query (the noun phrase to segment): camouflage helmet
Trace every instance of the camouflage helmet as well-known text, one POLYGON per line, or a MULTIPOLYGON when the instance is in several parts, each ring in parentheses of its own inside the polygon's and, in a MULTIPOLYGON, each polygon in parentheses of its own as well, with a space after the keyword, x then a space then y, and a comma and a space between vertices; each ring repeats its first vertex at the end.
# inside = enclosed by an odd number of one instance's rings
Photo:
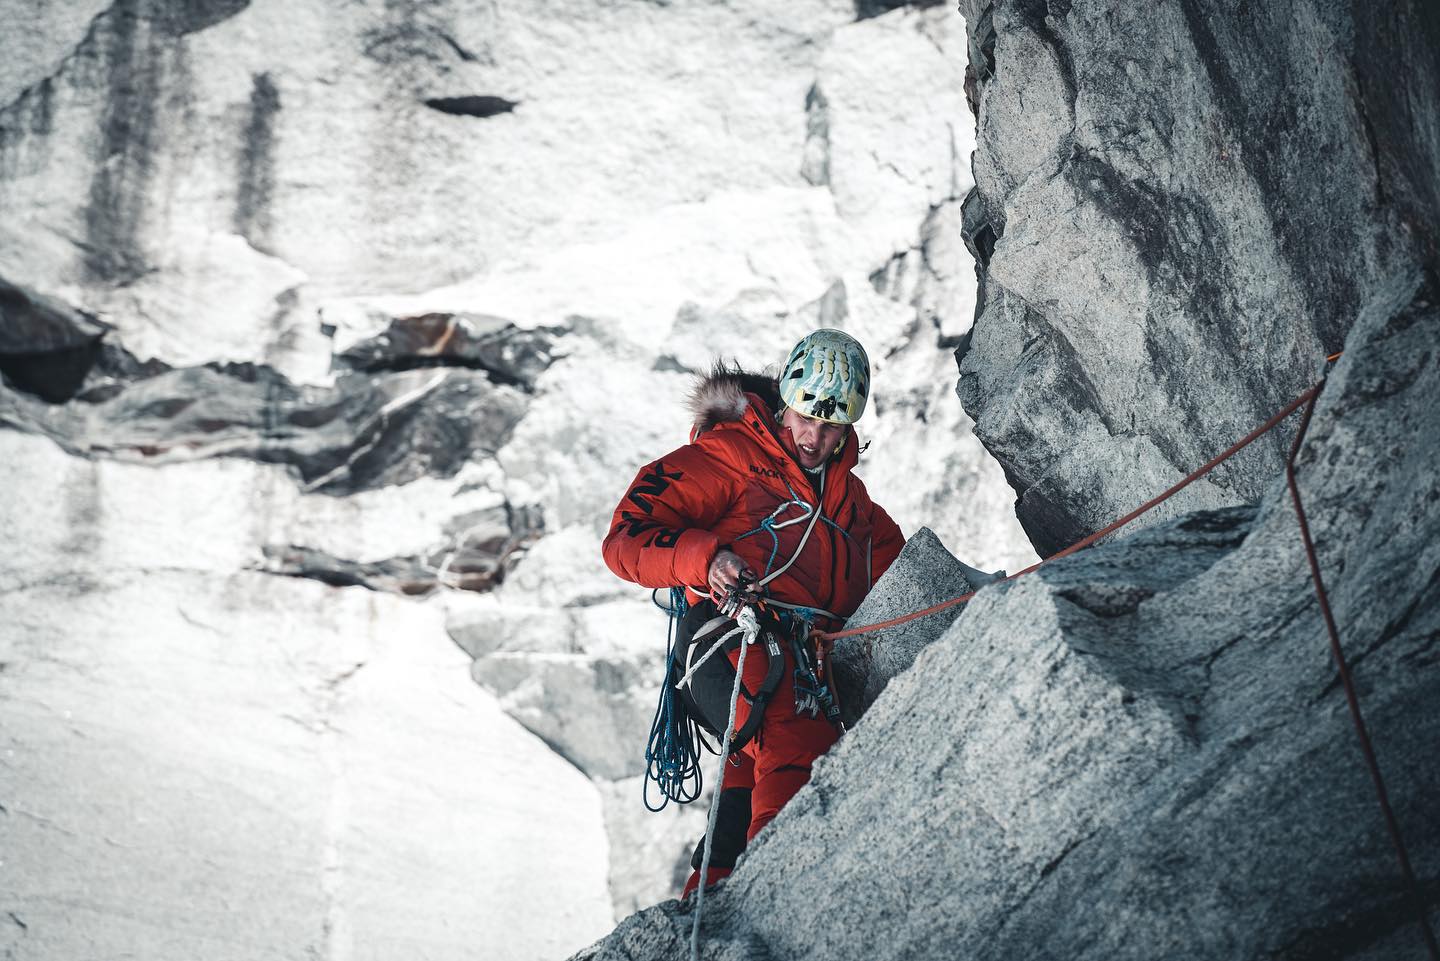
POLYGON ((801 339, 791 351, 779 377, 780 396, 784 404, 804 415, 837 424, 847 425, 857 422, 865 410, 869 392, 870 369, 866 352, 857 340, 842 331, 827 328, 814 331, 801 339))

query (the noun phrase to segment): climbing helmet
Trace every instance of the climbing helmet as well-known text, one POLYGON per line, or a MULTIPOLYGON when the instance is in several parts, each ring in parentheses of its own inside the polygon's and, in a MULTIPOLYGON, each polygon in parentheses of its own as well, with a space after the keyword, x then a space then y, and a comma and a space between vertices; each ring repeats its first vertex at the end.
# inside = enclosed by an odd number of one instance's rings
POLYGON ((861 344, 851 336, 839 330, 826 328, 814 331, 800 340, 791 351, 779 377, 780 394, 783 404, 807 416, 842 425, 856 423, 863 413, 868 399, 870 374, 868 358, 861 344))

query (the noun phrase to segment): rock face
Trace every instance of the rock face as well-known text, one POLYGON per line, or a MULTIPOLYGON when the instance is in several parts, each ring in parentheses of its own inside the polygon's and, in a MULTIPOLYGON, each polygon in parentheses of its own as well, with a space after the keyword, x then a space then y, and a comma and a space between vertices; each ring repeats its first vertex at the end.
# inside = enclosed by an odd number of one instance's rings
MULTIPOLYGON (((1328 650, 1288 493, 1273 482, 1262 506, 1193 513, 981 591, 947 633, 886 689, 861 722, 817 767, 813 781, 754 842, 720 893, 707 900, 702 957, 1147 959, 1161 957, 1409 959, 1424 951, 1328 650), (836 905, 815 925, 815 905, 836 905)), ((1321 400, 1298 464, 1301 488, 1392 803, 1435 916, 1440 832, 1432 811, 1440 776, 1433 759, 1440 721, 1428 707, 1440 696, 1440 551, 1435 548, 1440 450, 1427 440, 1440 425, 1432 398, 1440 386, 1440 362, 1433 349, 1440 297, 1434 274, 1403 277, 1365 306, 1321 400)), ((670 901, 634 916, 579 960, 687 957, 690 917, 670 901)))
MULTIPOLYGON (((908 670, 923 649, 940 637, 961 612, 964 605, 955 605, 942 611, 880 631, 840 639, 835 644, 832 663, 846 726, 853 726, 870 707, 890 680, 908 670)), ((967 594, 993 578, 970 569, 953 557, 927 527, 912 536, 890 569, 848 621, 847 628, 856 628, 900 617, 967 594)))
MULTIPOLYGON (((967 236, 982 263, 981 308, 961 369, 960 394, 982 440, 1006 468, 1026 531, 1042 554, 1049 554, 1116 518, 1213 456, 1279 409, 1312 381, 1321 359, 1341 347, 1356 315, 1406 265, 1433 248, 1433 220, 1440 163, 1440 24, 1424 2, 1389 4, 1384 11, 1342 0, 1237 5, 1188 0, 1146 8, 1020 0, 966 0, 978 118, 974 195, 967 205, 967 236)), ((1156 518, 1195 508, 1255 501, 1280 464, 1289 431, 1276 432, 1187 491, 1156 518)))

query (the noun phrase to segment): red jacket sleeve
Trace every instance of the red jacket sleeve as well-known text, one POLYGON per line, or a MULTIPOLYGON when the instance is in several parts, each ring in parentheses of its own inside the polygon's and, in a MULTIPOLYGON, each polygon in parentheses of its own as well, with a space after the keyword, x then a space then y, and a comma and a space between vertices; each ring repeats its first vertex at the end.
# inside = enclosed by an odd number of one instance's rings
POLYGON ((906 540, 900 528, 882 507, 872 502, 872 587, 893 563, 903 548, 906 540))
POLYGON ((695 443, 682 447, 642 468, 615 510, 602 552, 607 566, 619 577, 646 587, 695 586, 705 591, 709 565, 720 539, 708 529, 726 512, 737 493, 733 472, 695 443))

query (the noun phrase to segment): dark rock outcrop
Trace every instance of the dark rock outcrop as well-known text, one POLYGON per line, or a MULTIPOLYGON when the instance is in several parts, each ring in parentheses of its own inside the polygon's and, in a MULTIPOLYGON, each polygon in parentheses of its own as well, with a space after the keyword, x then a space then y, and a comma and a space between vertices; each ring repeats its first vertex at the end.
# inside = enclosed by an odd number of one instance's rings
MULTIPOLYGON (((1166 957, 1411 959, 1424 952, 1328 651, 1288 492, 1274 478, 1262 507, 1195 513, 981 591, 950 630, 887 688, 858 726, 817 766, 812 782, 754 842, 725 886, 707 901, 701 957, 1136 959, 1166 957)), ((1430 442, 1439 427, 1440 356, 1433 349, 1440 299, 1434 276, 1410 275, 1368 303, 1323 394, 1299 462, 1300 482, 1372 737, 1432 913, 1440 899, 1440 825, 1432 815, 1440 774, 1433 760, 1440 719, 1430 708, 1440 696, 1440 525, 1440 449, 1430 442)), ((609 939, 576 956, 586 960, 685 958, 691 918, 674 901, 628 919, 609 939)))
POLYGON ((0 278, 0 371, 19 388, 52 403, 64 402, 74 396, 98 359, 101 340, 111 327, 97 318, 57 300, 33 292, 0 278))
MULTIPOLYGON (((333 388, 299 387, 264 365, 230 364, 171 369, 155 362, 142 364, 117 346, 109 345, 90 367, 74 401, 57 406, 22 391, 0 389, 0 425, 48 436, 73 454, 157 463, 217 456, 241 457, 293 466, 307 489, 336 495, 406 483, 424 476, 452 477, 471 457, 492 456, 505 442, 528 406, 528 397, 515 387, 494 384, 482 369, 420 369, 341 376, 333 388)), ((6 368, 6 380, 16 387, 23 377, 6 368)))
MULTIPOLYGON (((1233 4, 1193 0, 1155 6, 968 0, 960 5, 972 28, 971 73, 978 104, 976 192, 966 206, 967 235, 984 267, 974 339, 961 362, 960 394, 983 442, 999 458, 1019 496, 1018 515, 1042 556, 1113 520, 1229 445, 1302 391, 1326 354, 1339 350, 1358 310, 1409 264, 1434 256, 1436 185, 1440 178, 1440 22, 1431 5, 1413 0, 1376 7, 1342 0, 1233 4)), ((1256 444, 1176 500, 1174 511, 1255 501, 1281 462, 1287 430, 1256 444)))
POLYGON ((382 333, 344 349, 334 357, 339 368, 363 371, 400 370, 431 366, 458 366, 484 370, 495 383, 516 387, 528 393, 534 390, 536 378, 553 363, 555 342, 566 331, 561 328, 523 329, 503 318, 472 314, 433 313, 393 318, 382 333))
POLYGON ((447 542, 423 554, 372 561, 359 561, 335 556, 323 550, 297 545, 265 545, 265 572, 312 579, 335 586, 363 586, 373 590, 410 595, 424 595, 444 586, 462 590, 487 591, 499 584, 525 549, 543 534, 543 520, 537 508, 516 508, 506 504, 470 515, 462 515, 446 526, 447 542))

